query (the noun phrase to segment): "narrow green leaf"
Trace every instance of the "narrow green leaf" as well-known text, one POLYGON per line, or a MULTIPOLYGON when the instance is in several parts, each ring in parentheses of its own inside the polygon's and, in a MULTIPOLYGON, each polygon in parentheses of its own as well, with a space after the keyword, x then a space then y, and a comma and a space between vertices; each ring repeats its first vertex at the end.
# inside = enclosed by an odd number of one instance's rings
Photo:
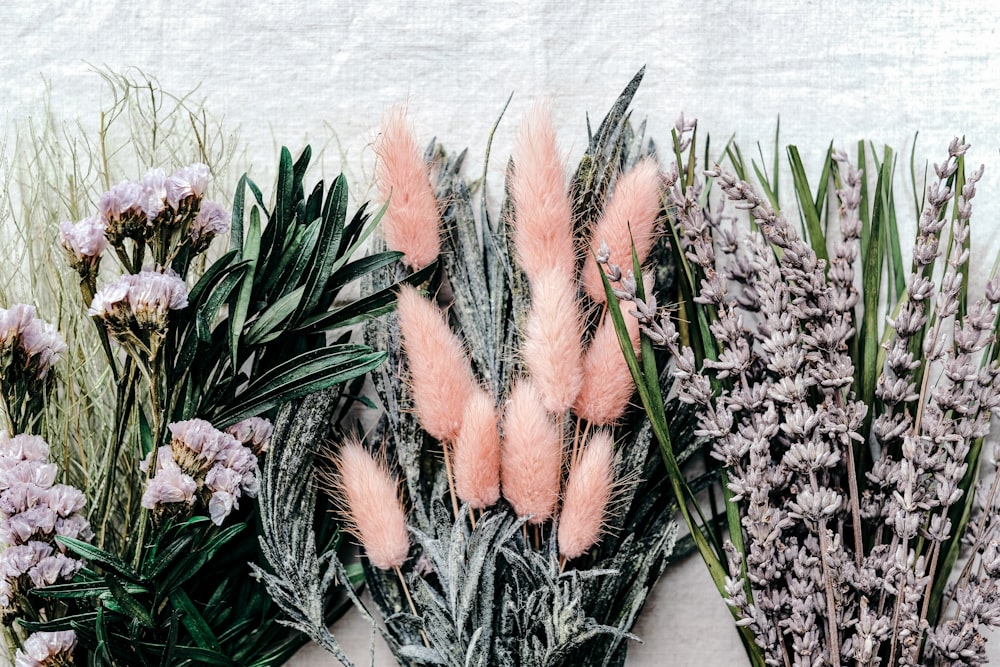
POLYGON ((123 561, 115 555, 86 542, 65 536, 56 536, 56 541, 74 553, 93 564, 98 565, 133 582, 138 580, 136 573, 123 561))
POLYGON ((212 423, 217 423, 222 427, 230 425, 248 417, 259 414, 290 401, 320 390, 341 384, 375 369, 386 359, 386 352, 375 352, 353 359, 346 363, 326 368, 304 377, 299 377, 293 382, 277 382, 269 388, 248 396, 240 394, 239 399, 240 403, 214 418, 212 423))
POLYGON ((818 259, 822 259, 829 265, 829 257, 826 245, 826 240, 820 224, 820 216, 813 198, 807 176, 796 146, 790 145, 787 149, 793 180, 794 187, 801 212, 803 216, 807 234, 810 244, 818 259))
POLYGON ((234 369, 239 368, 238 358, 240 338, 247 318, 261 243, 261 226, 259 209, 255 206, 251 211, 249 228, 246 241, 242 251, 242 258, 248 265, 239 289, 234 300, 230 302, 229 320, 230 350, 231 364, 234 369))
MULTIPOLYGON (((228 301, 233 291, 244 279, 251 267, 251 263, 246 260, 235 265, 222 274, 220 282, 210 293, 204 303, 196 304, 195 317, 196 338, 204 342, 210 342, 212 337, 211 333, 213 324, 223 304, 228 301)), ((187 364, 181 364, 179 368, 183 368, 187 364)), ((193 350, 188 354, 194 354, 193 350)))
POLYGON ((181 622, 198 647, 220 653, 222 652, 221 646, 211 629, 187 594, 182 589, 178 588, 170 593, 169 598, 174 607, 182 613, 181 622))
POLYGON ((245 332, 243 339, 243 343, 248 346, 252 346, 272 340, 283 332, 278 327, 290 317, 300 304, 306 287, 302 286, 279 298, 250 323, 245 332))
POLYGON ((243 245, 243 237, 244 229, 243 225, 245 205, 245 192, 248 181, 247 173, 244 173, 239 180, 236 187, 231 218, 230 239, 230 252, 235 252, 238 259, 243 245))
POLYGON ((63 631, 73 629, 75 624, 82 624, 88 626, 93 626, 99 614, 95 611, 78 614, 69 615, 48 621, 38 622, 33 622, 21 618, 17 619, 16 623, 30 633, 39 632, 50 632, 63 631))
POLYGON ((104 578, 109 591, 123 611, 130 616, 135 619, 144 627, 151 629, 154 627, 153 616, 136 598, 131 595, 117 578, 109 574, 104 578))
POLYGON ((305 314, 311 313, 317 306, 322 296, 321 292, 332 274, 340 266, 334 244, 334 236, 338 231, 337 221, 343 220, 346 216, 348 190, 345 176, 341 173, 336 180, 329 196, 332 208, 328 217, 324 218, 312 259, 307 269, 305 283, 305 297, 300 303, 293 317, 293 322, 299 322, 305 314))
MULTIPOLYGON (((875 193, 875 201, 867 247, 864 252, 862 271, 862 283, 863 309, 861 332, 863 354, 860 366, 860 400, 869 407, 861 429, 862 442, 868 442, 871 426, 875 411, 875 390, 880 370, 877 363, 879 344, 878 326, 879 322, 878 306, 881 290, 882 263, 885 252, 884 239, 881 229, 883 222, 884 212, 881 193, 884 186, 883 177, 884 171, 880 171, 875 193)), ((860 447, 856 449, 860 453, 866 448, 860 447)))

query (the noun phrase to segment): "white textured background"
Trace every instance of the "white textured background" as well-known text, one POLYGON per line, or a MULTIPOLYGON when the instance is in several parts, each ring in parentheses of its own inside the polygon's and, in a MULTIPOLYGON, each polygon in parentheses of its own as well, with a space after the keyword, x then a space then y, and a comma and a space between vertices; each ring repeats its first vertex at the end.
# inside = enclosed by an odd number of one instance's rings
MULTIPOLYGON (((769 151, 777 115, 781 113, 782 143, 797 143, 813 175, 829 141, 851 149, 859 138, 906 149, 918 130, 917 161, 939 159, 952 135, 965 135, 974 146, 971 161, 987 163, 972 231, 980 267, 998 248, 1000 48, 992 3, 892 2, 632 2, 566 1, 485 3, 451 0, 433 2, 247 2, 243 0, 148 2, 77 0, 47 3, 7 0, 0 5, 0 126, 38 113, 48 94, 60 117, 96 127, 101 85, 90 66, 138 66, 172 91, 186 91, 200 81, 210 109, 241 128, 249 162, 234 171, 251 168, 258 182, 266 183, 276 161, 276 145, 331 144, 322 169, 329 174, 344 169, 354 178, 354 192, 364 194, 372 157, 369 141, 385 107, 406 100, 413 123, 426 140, 435 135, 450 148, 470 147, 471 165, 480 165, 488 133, 510 92, 515 93, 510 112, 497 135, 491 176, 495 184, 522 112, 538 97, 550 98, 568 158, 577 159, 585 146, 584 113, 597 122, 632 74, 645 63, 648 72, 634 104, 637 117, 648 117, 650 134, 665 143, 678 112, 696 117, 720 144, 732 133, 748 153, 758 139, 769 151)), ((636 631, 648 643, 634 648, 630 665, 744 665, 738 641, 699 561, 689 561, 667 572, 636 631)), ((368 633, 354 615, 336 628, 352 655, 366 661, 368 633)), ((332 664, 322 653, 306 651, 294 665, 332 664)), ((384 649, 378 653, 378 665, 393 664, 384 649)))

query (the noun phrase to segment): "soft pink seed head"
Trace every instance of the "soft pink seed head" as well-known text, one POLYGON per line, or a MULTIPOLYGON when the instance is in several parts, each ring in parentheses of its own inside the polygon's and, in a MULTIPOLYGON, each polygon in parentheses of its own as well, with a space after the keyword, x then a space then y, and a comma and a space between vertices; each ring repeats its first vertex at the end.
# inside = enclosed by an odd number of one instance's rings
POLYGON ((569 276, 575 275, 576 255, 572 223, 572 207, 565 181, 565 174, 556 143, 556 135, 548 109, 539 105, 527 115, 522 125, 514 150, 514 169, 511 186, 514 208, 513 235, 515 247, 520 265, 530 280, 542 272, 554 268, 569 276))
MULTIPOLYGON (((596 331, 583 360, 583 380, 573 408, 576 415, 595 425, 610 425, 622 417, 635 390, 634 382, 622 351, 611 316, 607 314, 596 331)), ((639 324, 636 318, 626 314, 625 321, 633 350, 638 350, 640 333, 639 324)))
POLYGON ((500 493, 500 441, 497 416, 493 395, 481 388, 477 388, 469 397, 464 410, 461 428, 455 442, 453 463, 456 493, 461 500, 478 509, 493 505, 498 501, 500 493))
POLYGON ((440 218, 427 167, 401 106, 387 112, 374 147, 377 157, 376 179, 380 196, 389 203, 381 222, 384 237, 390 250, 404 252, 402 262, 415 271, 433 262, 440 253, 440 218))
POLYGON ((404 285, 400 290, 398 301, 399 324, 409 369, 415 410, 421 426, 432 436, 442 441, 453 441, 460 431, 466 401, 477 387, 470 364, 461 342, 448 325, 440 309, 424 297, 412 286, 404 285))
POLYGON ((384 460, 376 460, 360 442, 351 440, 343 444, 335 459, 337 490, 346 510, 346 517, 350 530, 360 542, 372 565, 384 570, 396 568, 402 565, 406 559, 409 548, 409 538, 406 526, 406 518, 400 498, 398 484, 390 474, 384 460))
POLYGON ((532 296, 521 349, 523 358, 533 383, 540 393, 545 408, 554 414, 562 413, 573 405, 583 381, 583 353, 581 316, 577 302, 575 282, 558 270, 549 270, 542 273, 531 283, 532 296))
MULTIPOLYGON (((657 220, 661 206, 661 197, 659 168, 653 158, 649 157, 640 161, 629 171, 621 175, 616 183, 603 215, 592 230, 587 253, 594 256, 604 241, 610 250, 609 262, 627 269, 632 267, 632 243, 634 242, 640 265, 644 262, 653 246, 657 220)), ((605 293, 598 266, 591 255, 584 262, 582 278, 585 292, 596 302, 605 303, 605 293)))
POLYGON ((520 380, 513 389, 506 409, 504 421, 504 437, 501 449, 501 478, 503 494, 511 504, 518 516, 531 515, 530 523, 541 524, 552 516, 558 501, 563 451, 561 435, 541 402, 541 396, 530 380, 520 380))
POLYGON ((614 482, 614 455, 612 439, 607 431, 602 430, 594 433, 570 472, 567 481, 558 529, 558 541, 560 553, 568 559, 573 559, 582 555, 599 540, 611 498, 614 482))

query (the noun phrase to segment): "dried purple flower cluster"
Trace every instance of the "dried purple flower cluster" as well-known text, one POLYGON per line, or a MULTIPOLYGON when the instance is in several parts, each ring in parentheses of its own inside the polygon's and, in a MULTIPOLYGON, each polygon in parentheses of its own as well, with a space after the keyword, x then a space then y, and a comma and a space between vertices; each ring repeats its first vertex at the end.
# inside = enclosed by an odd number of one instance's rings
MULTIPOLYGON (((163 169, 151 169, 140 181, 125 181, 115 186, 101 197, 99 204, 101 220, 104 224, 108 241, 114 246, 121 245, 126 238, 141 242, 151 239, 160 228, 183 228, 192 241, 198 241, 204 236, 206 224, 193 224, 199 215, 203 196, 208 184, 210 173, 207 164, 196 163, 176 170, 168 177, 163 169)), ((208 209, 206 213, 213 216, 215 209, 208 209)))
POLYGON ((45 377, 60 354, 66 351, 66 345, 56 329, 51 325, 37 318, 34 307, 22 304, 17 304, 8 309, 0 308, 0 357, 3 363, 1 373, 5 371, 15 372, 41 380, 45 377))
POLYGON ((71 579, 82 565, 80 561, 65 554, 65 550, 55 540, 56 535, 78 539, 91 539, 90 523, 79 513, 84 504, 84 496, 79 490, 67 485, 54 483, 59 468, 48 461, 49 448, 42 438, 32 435, 9 436, 0 430, 0 543, 6 547, 0 555, 0 618, 7 622, 20 612, 19 601, 32 589, 71 579))
POLYGON ((67 349, 63 339, 52 325, 37 318, 34 307, 18 303, 9 309, 0 308, 0 390, 6 415, 6 427, 13 432, 27 431, 40 412, 43 394, 52 384, 52 366, 67 349))
MULTIPOLYGON (((188 291, 185 282, 169 268, 161 272, 145 270, 138 273, 123 275, 115 282, 101 288, 94 296, 88 314, 101 320, 106 324, 108 332, 126 347, 133 345, 149 348, 155 345, 167 328, 170 311, 188 307, 188 291)), ((152 356, 156 349, 148 349, 147 354, 152 356)))
MULTIPOLYGON (((166 516, 188 516, 198 501, 206 507, 213 522, 220 526, 231 512, 238 507, 241 496, 256 497, 259 487, 257 454, 265 450, 272 429, 269 421, 259 418, 252 418, 232 426, 227 433, 216 429, 208 422, 200 418, 168 424, 172 437, 170 446, 160 447, 156 457, 155 474, 149 480, 141 502, 143 507, 154 511, 159 520, 166 516)), ((150 456, 141 465, 142 471, 148 472, 150 456)))
POLYGON ((955 140, 927 191, 906 292, 890 324, 893 330, 876 393, 880 410, 872 422, 870 443, 861 433, 869 408, 852 392, 855 370, 849 350, 858 295, 854 271, 860 243, 861 173, 839 153, 840 232, 823 261, 793 227, 747 184, 717 168, 710 173, 725 197, 714 210, 707 207, 700 179, 682 189, 676 166, 668 175, 668 205, 674 212, 684 254, 702 278, 696 301, 716 314, 710 327, 718 352, 698 367, 693 349, 682 345, 673 322, 659 311, 654 297, 638 298, 634 277, 608 265, 608 276, 619 281, 618 296, 630 299, 646 336, 672 351, 678 398, 699 408, 699 434, 711 443, 713 456, 723 463, 729 491, 741 510, 740 548, 728 543, 730 575, 724 588, 742 626, 749 628, 769 665, 985 665, 983 627, 1000 627, 1000 527, 996 481, 984 495, 982 519, 970 522, 965 538, 973 553, 932 627, 928 614, 932 587, 944 559, 941 547, 954 531, 949 515, 963 498, 971 446, 988 433, 991 415, 1000 409, 1000 366, 982 357, 992 338, 1000 295, 1000 281, 993 277, 984 297, 960 313, 962 270, 967 269, 970 204, 983 169, 967 174, 955 207, 945 265, 939 283, 933 270, 948 220, 944 208, 954 195, 946 185, 968 147, 955 140), (875 458, 859 492, 858 448, 870 446, 875 458), (752 228, 723 215, 726 200, 750 215, 752 228))
POLYGON ((158 338, 166 328, 169 311, 187 306, 187 288, 177 271, 184 275, 192 257, 205 251, 214 237, 229 232, 229 215, 221 205, 202 200, 210 178, 209 168, 201 162, 177 169, 169 176, 161 169, 153 169, 137 182, 125 181, 113 187, 100 198, 98 215, 74 223, 66 222, 61 225, 60 242, 81 279, 81 288, 90 315, 106 322, 110 333, 133 352, 154 353, 158 338), (98 290, 97 281, 102 254, 110 244, 127 274, 98 290), (152 257, 155 267, 143 269, 147 249, 152 257))
POLYGON ((75 632, 71 630, 67 631, 49 632, 36 632, 29 636, 24 642, 23 648, 18 650, 15 657, 14 667, 64 667, 74 664, 73 657, 77 642, 75 632))

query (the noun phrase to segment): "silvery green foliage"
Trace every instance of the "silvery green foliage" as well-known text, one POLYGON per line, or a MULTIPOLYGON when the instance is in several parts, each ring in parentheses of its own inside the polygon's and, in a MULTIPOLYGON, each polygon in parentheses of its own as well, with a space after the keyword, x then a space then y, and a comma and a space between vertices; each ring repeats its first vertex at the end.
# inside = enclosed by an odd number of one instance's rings
MULTIPOLYGON (((471 528, 465 508, 452 519, 439 443, 423 434, 412 411, 397 319, 393 314, 366 326, 366 343, 387 352, 388 360, 373 376, 386 412, 373 439, 386 442, 389 459, 402 476, 414 545, 403 571, 418 614, 414 616, 396 575, 366 565, 366 577, 373 598, 383 614, 388 632, 400 644, 395 657, 404 665, 429 664, 517 667, 623 665, 632 625, 675 545, 676 526, 671 519, 674 506, 659 453, 643 420, 633 413, 614 431, 619 451, 615 478, 626 481, 608 519, 609 531, 587 555, 568 564, 561 574, 553 527, 546 526, 542 547, 525 542, 523 525, 504 501, 484 512, 471 528)), ((449 312, 454 330, 464 338, 474 369, 495 395, 503 396, 520 370, 518 350, 528 295, 527 282, 514 261, 506 225, 512 206, 507 196, 496 219, 487 213, 484 196, 461 175, 464 153, 451 160, 440 147, 431 146, 427 158, 436 162, 438 200, 444 204, 443 274, 432 278, 427 288, 434 293, 440 285, 451 300, 449 312)), ((616 174, 653 150, 652 143, 628 123, 628 108, 641 76, 639 72, 590 140, 590 146, 572 181, 575 220, 584 221, 597 217, 616 174)), ((370 293, 403 277, 400 269, 386 269, 363 288, 370 293)), ((682 410, 675 425, 678 444, 687 445, 692 439, 687 412, 682 410)))
POLYGON ((327 627, 327 608, 332 589, 338 581, 353 596, 353 588, 334 548, 320 555, 317 549, 313 520, 317 502, 317 490, 312 478, 315 443, 327 435, 331 416, 336 403, 334 390, 326 390, 286 405, 278 415, 262 473, 259 501, 261 532, 259 539, 262 554, 273 571, 251 565, 256 575, 264 584, 269 595, 289 618, 281 623, 304 633, 346 666, 353 665, 327 627))

